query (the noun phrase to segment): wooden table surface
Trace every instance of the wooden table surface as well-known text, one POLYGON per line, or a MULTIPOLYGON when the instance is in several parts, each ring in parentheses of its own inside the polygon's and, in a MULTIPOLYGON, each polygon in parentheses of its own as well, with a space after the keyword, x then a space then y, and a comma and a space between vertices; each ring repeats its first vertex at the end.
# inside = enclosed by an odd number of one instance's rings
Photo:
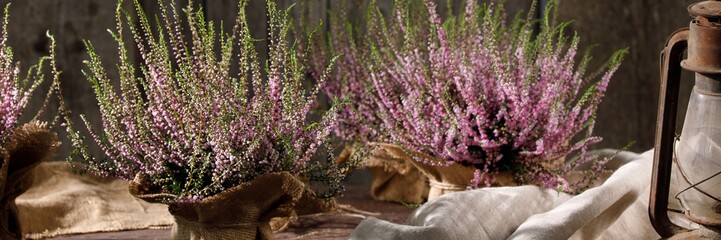
MULTIPOLYGON (((281 232, 275 233, 275 239, 347 239, 353 229, 359 224, 362 219, 357 217, 338 215, 327 215, 325 216, 311 216, 302 217, 296 222, 291 224, 289 228, 281 232)), ((368 191, 368 186, 348 186, 345 194, 338 199, 338 203, 344 205, 349 205, 356 209, 379 214, 373 217, 397 223, 402 223, 414 209, 413 208, 396 203, 377 201, 371 198, 368 191)), ((114 232, 59 236, 51 239, 73 240, 80 239, 154 239, 163 240, 170 239, 170 228, 166 229, 154 229, 114 232)))

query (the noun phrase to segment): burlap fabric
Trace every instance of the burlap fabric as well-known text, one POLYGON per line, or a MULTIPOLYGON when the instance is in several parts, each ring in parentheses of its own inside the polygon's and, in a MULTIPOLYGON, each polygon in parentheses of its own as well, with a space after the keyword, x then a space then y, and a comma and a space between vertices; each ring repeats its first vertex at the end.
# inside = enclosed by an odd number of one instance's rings
POLYGON ((238 185, 213 196, 195 202, 179 199, 169 194, 149 191, 147 177, 140 174, 130 185, 130 193, 138 198, 151 202, 166 202, 170 199, 168 210, 174 216, 173 237, 179 239, 272 239, 273 228, 270 221, 274 221, 278 226, 297 216, 332 211, 336 209, 335 201, 320 199, 307 188, 306 184, 295 176, 287 172, 264 174, 256 178, 251 182, 238 185))
MULTIPOLYGON (((384 149, 397 155, 402 156, 406 159, 410 159, 410 163, 418 169, 422 174, 428 178, 430 189, 428 193, 428 200, 434 199, 447 193, 462 191, 467 189, 473 177, 475 168, 463 166, 459 164, 452 164, 444 167, 447 162, 430 156, 426 154, 407 151, 396 145, 388 144, 384 144, 384 149), (429 164, 419 161, 413 160, 414 158, 423 159, 434 164, 429 164), (407 154, 412 154, 414 157, 411 157, 407 154)), ((514 186, 518 185, 510 173, 504 172, 496 173, 492 181, 492 186, 514 186)))
POLYGON ((169 227, 173 224, 173 219, 167 210, 167 206, 162 204, 151 204, 136 198, 128 193, 128 181, 112 178, 104 178, 87 174, 79 175, 74 173, 66 161, 56 161, 52 162, 43 162, 33 169, 33 186, 17 198, 15 202, 19 210, 19 218, 22 228, 24 237, 33 239, 50 237, 67 234, 75 234, 169 227))
POLYGON ((16 129, 9 138, 7 144, 0 149, 5 150, 0 153, 0 193, 1 198, 0 203, 1 210, 0 213, 0 239, 19 239, 22 235, 21 225, 18 219, 18 209, 15 203, 16 198, 32 186, 32 169, 47 158, 53 154, 59 145, 56 134, 48 130, 45 125, 37 122, 31 122, 16 129))
MULTIPOLYGON (((370 146, 373 150, 369 156, 363 159, 362 166, 370 171, 373 177, 371 184, 370 193, 373 198, 377 200, 419 204, 423 203, 427 198, 429 190, 428 178, 413 165, 412 160, 408 155, 398 149, 394 145, 383 143, 371 143, 370 146)), ((353 146, 347 145, 338 158, 340 162, 344 161, 351 155, 354 150, 353 146)))

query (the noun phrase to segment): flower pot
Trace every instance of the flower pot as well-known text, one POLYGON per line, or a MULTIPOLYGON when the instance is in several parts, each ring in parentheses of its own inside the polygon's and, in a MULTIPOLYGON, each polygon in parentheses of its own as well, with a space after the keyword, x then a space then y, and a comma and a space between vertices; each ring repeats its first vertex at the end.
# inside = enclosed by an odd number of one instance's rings
MULTIPOLYGON (((384 143, 369 143, 372 150, 371 154, 362 160, 361 166, 369 170, 373 177, 371 184, 370 193, 373 199, 387 201, 417 204, 423 203, 427 198, 429 189, 428 180, 413 164, 411 158, 406 154, 393 147, 393 145, 384 143)), ((338 157, 339 161, 345 161, 350 155, 354 151, 352 146, 346 146, 343 152, 338 157)))
MULTIPOLYGON (((412 152, 407 151, 396 145, 389 144, 385 144, 384 148, 398 155, 405 155, 403 158, 410 159, 409 163, 416 167, 428 180, 430 189, 429 190, 427 199, 431 200, 448 193, 467 190, 471 181, 474 177, 475 168, 469 167, 454 163, 446 166, 447 162, 422 153, 412 152), (421 159, 433 163, 432 165, 418 160, 421 159), (414 157, 407 155, 411 153, 414 157)), ((513 178, 512 174, 508 172, 501 172, 493 174, 491 182, 492 186, 517 186, 518 184, 513 178)))
POLYGON ((7 146, 0 146, 0 209, 0 239, 20 239, 22 235, 21 227, 17 218, 18 210, 15 201, 17 197, 29 189, 32 185, 32 169, 47 158, 52 155, 60 144, 57 139, 57 135, 46 128, 45 124, 35 122, 31 122, 16 129, 8 139, 7 146))
MULTIPOLYGON (((449 193, 468 190, 469 186, 474 177, 475 168, 460 165, 455 163, 449 166, 437 165, 430 165, 417 161, 413 161, 414 165, 429 179, 430 189, 428 196, 428 201, 449 193)), ((501 172, 492 174, 491 186, 517 186, 518 184, 513 178, 512 174, 508 172, 501 172)))
POLYGON ((154 193, 148 191, 147 177, 140 174, 130 183, 130 193, 137 197, 150 202, 161 202, 169 204, 169 212, 176 218, 172 233, 174 239, 272 239, 273 231, 287 225, 288 221, 302 215, 331 211, 336 208, 335 202, 317 198, 314 193, 309 190, 304 183, 295 176, 287 172, 267 174, 257 177, 250 182, 241 184, 215 195, 199 200, 180 199, 167 193, 154 193))

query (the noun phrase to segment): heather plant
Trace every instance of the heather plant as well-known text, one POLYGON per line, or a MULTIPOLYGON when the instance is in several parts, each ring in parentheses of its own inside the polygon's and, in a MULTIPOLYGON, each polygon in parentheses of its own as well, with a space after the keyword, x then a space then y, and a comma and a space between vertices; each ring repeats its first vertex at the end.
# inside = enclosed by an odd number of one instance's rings
POLYGON ((595 112, 603 97, 612 76, 618 67, 626 51, 617 51, 597 74, 586 75, 586 68, 590 59, 588 52, 578 58, 579 35, 566 35, 566 23, 556 24, 553 16, 555 1, 549 2, 542 19, 516 17, 509 25, 505 20, 502 3, 479 6, 472 0, 466 2, 465 11, 442 22, 433 0, 424 0, 424 4, 414 5, 407 1, 396 1, 395 13, 387 27, 380 28, 384 37, 374 42, 369 75, 374 87, 379 117, 393 142, 411 151, 423 153, 445 161, 437 162, 419 158, 415 160, 434 165, 460 164, 476 168, 475 177, 471 185, 490 185, 495 173, 502 171, 511 172, 515 180, 522 184, 535 184, 572 192, 582 189, 602 171, 605 160, 585 154, 588 147, 602 139, 593 135, 595 112), (571 185, 562 177, 578 165, 593 163, 585 179, 571 185), (557 163, 570 154, 578 154, 578 160, 570 163, 557 163))
MULTIPOLYGON (((10 4, 6 4, 0 39, 0 204, 0 239, 21 239, 23 230, 20 225, 18 209, 15 203, 16 198, 27 190, 33 184, 32 169, 53 155, 60 144, 57 139, 57 135, 49 130, 48 124, 37 120, 44 118, 51 98, 59 89, 59 73, 56 68, 55 55, 55 42, 52 36, 48 33, 48 37, 51 42, 49 56, 41 57, 37 63, 29 68, 26 74, 22 76, 20 63, 14 60, 13 50, 8 44, 8 20, 10 4), (46 81, 44 73, 52 72, 52 80, 43 103, 39 108, 28 107, 36 93, 46 81), (50 66, 50 70, 43 68, 48 62, 50 66)), ((54 125, 59 118, 55 117, 50 125, 54 125)))
MULTIPOLYGON (((379 132, 380 120, 376 114, 376 104, 372 93, 373 87, 369 74, 370 60, 369 44, 378 32, 373 21, 376 17, 373 12, 359 10, 370 14, 354 18, 349 15, 349 1, 338 1, 334 8, 328 11, 327 33, 323 35, 319 33, 318 25, 310 24, 306 21, 301 21, 300 31, 310 33, 311 38, 299 45, 300 49, 308 55, 309 73, 313 79, 323 79, 329 62, 335 62, 334 66, 329 73, 321 90, 327 97, 345 99, 348 103, 339 109, 338 118, 338 123, 334 129, 336 136, 345 141, 365 143, 380 140, 384 135, 379 132)), ((364 9, 369 7, 366 1, 355 1, 352 7, 364 9)))
MULTIPOLYGON (((160 16, 154 29, 137 1, 135 5, 140 24, 135 25, 131 14, 123 10, 120 1, 117 12, 117 31, 111 34, 119 46, 119 80, 113 81, 109 78, 90 42, 86 42, 90 59, 86 62, 89 70, 85 75, 95 91, 101 115, 103 128, 100 132, 92 129, 88 120, 81 116, 91 138, 102 150, 107 157, 99 158, 90 155, 83 136, 68 119, 67 126, 74 149, 72 157, 83 163, 83 169, 100 175, 132 179, 139 173, 144 173, 152 188, 188 199, 203 199, 268 173, 287 172, 312 182, 323 183, 327 188, 317 193, 327 198, 343 190, 339 182, 349 169, 348 165, 336 165, 334 160, 318 161, 311 160, 318 151, 330 148, 327 142, 337 119, 336 104, 315 123, 309 120, 319 89, 306 90, 305 82, 306 70, 288 35, 291 20, 287 11, 278 10, 274 1, 268 0, 269 59, 265 68, 261 67, 254 44, 257 40, 250 35, 246 14, 247 0, 239 1, 240 9, 232 32, 216 31, 211 22, 207 22, 201 10, 194 11, 190 2, 182 17, 175 5, 169 10, 161 0, 160 16), (139 52, 142 63, 138 68, 131 63, 124 36, 128 28, 139 52), (239 65, 238 74, 232 74, 233 63, 239 65), (189 42, 184 39, 184 33, 189 33, 189 42)), ((322 76, 318 85, 322 85, 322 76)))
MULTIPOLYGON (((7 45, 8 36, 7 32, 9 4, 7 4, 4 13, 4 18, 2 24, 2 36, 0 40, 0 153, 2 151, 14 129, 18 127, 20 119, 23 114, 35 91, 44 81, 43 67, 45 62, 52 57, 46 57, 40 58, 39 62, 35 65, 31 66, 25 76, 21 76, 20 69, 20 63, 13 60, 13 51, 11 47, 7 45)), ((46 98, 45 104, 37 112, 33 119, 36 120, 45 110, 49 98, 46 98)), ((53 92, 49 91, 48 97, 53 92)))

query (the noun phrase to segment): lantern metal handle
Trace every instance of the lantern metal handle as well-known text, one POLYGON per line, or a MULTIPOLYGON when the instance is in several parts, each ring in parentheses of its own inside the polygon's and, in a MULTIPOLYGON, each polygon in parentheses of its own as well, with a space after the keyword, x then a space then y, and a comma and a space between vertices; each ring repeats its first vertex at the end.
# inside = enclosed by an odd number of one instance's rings
POLYGON ((688 27, 675 31, 668 40, 664 49, 661 53, 661 81, 659 99, 659 105, 656 126, 656 134, 651 191, 649 205, 649 215, 653 226, 658 233, 663 237, 670 237, 685 230, 673 224, 668 217, 668 203, 671 171, 672 173, 673 149, 675 138, 676 119, 680 81, 680 77, 682 69, 681 62, 684 53, 688 46, 689 31, 688 27))

